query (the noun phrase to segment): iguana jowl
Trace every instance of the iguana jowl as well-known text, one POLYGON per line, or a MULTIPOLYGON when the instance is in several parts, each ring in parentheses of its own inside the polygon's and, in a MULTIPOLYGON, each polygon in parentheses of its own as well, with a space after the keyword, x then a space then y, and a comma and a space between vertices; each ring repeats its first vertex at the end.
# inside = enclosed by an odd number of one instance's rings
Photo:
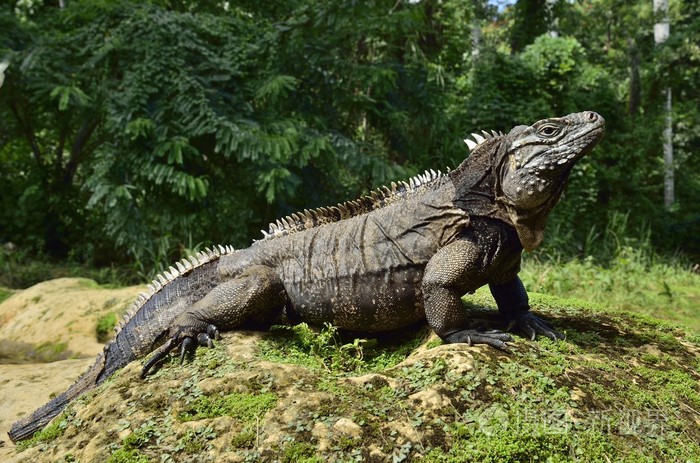
POLYGON ((488 283, 508 329, 516 328, 533 340, 538 334, 559 340, 562 336, 547 322, 530 313, 527 294, 518 276, 522 249, 534 250, 542 241, 546 219, 559 198, 573 165, 596 145, 604 133, 604 119, 594 112, 582 112, 513 128, 507 135, 483 132, 466 141, 473 153, 456 169, 444 175, 431 171, 358 200, 292 215, 273 224, 260 240, 242 251, 221 247, 182 261, 154 281, 148 293, 141 295, 114 337, 94 364, 71 388, 13 426, 9 434, 13 441, 30 437, 76 397, 100 383, 118 369, 159 347, 143 368, 142 377, 171 350, 180 346, 182 354, 198 345, 211 345, 218 332, 251 325, 305 321, 311 324, 329 323, 352 331, 375 332, 402 328, 424 319, 445 342, 481 343, 504 349, 511 336, 503 331, 469 329, 468 313, 463 308, 460 297, 488 283))

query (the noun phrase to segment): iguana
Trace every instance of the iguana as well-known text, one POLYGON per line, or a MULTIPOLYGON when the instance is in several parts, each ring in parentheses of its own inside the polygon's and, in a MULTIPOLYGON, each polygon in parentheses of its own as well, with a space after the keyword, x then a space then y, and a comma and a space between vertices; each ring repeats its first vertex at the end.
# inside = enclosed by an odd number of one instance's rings
POLYGON ((558 200, 574 164, 597 144, 604 134, 604 118, 590 110, 514 128, 507 134, 485 131, 466 140, 472 154, 455 169, 444 174, 432 170, 399 184, 394 183, 358 200, 294 214, 271 224, 261 239, 245 249, 218 247, 181 261, 156 278, 145 293, 139 297, 93 366, 69 389, 12 426, 9 436, 14 441, 30 437, 79 395, 101 383, 115 371, 157 349, 142 371, 142 378, 171 351, 180 346, 181 356, 198 345, 212 345, 219 332, 259 324, 307 322, 313 324, 330 323, 340 328, 360 332, 377 332, 402 328, 425 319, 445 343, 485 344, 504 349, 512 337, 506 332, 515 328, 531 339, 541 334, 555 340, 564 338, 552 325, 529 312, 528 296, 518 275, 522 250, 533 250, 542 242, 546 218, 558 200), (488 283, 506 327, 505 331, 473 329, 460 297, 488 283))

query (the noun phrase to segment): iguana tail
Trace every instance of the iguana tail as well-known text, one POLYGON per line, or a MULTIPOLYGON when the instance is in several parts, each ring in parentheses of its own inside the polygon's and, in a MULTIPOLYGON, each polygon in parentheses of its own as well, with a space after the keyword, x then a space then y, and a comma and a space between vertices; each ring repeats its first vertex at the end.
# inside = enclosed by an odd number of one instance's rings
POLYGON ((115 330, 117 335, 104 348, 103 352, 98 355, 96 361, 70 388, 41 407, 28 416, 14 423, 8 434, 13 442, 29 438, 45 426, 67 406, 74 399, 105 381, 111 374, 135 360, 143 357, 164 341, 167 330, 173 320, 181 313, 206 294, 220 282, 217 266, 220 257, 234 252, 233 248, 220 246, 212 250, 207 250, 179 262, 168 270, 157 276, 149 286, 149 292, 141 294, 133 304, 124 319, 115 330))

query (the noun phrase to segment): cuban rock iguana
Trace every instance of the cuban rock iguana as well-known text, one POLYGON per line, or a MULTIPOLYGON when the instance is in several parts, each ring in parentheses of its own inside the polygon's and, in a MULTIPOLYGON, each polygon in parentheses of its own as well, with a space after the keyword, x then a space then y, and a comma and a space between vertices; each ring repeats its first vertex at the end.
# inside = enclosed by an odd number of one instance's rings
POLYGON ((555 340, 563 338, 552 325, 529 312, 528 296, 518 275, 522 250, 532 250, 542 243, 546 219, 559 198, 574 164, 595 146, 604 134, 604 118, 591 111, 538 121, 530 126, 516 126, 508 134, 483 132, 466 141, 472 154, 455 169, 445 174, 431 171, 354 201, 295 214, 271 224, 262 239, 241 250, 221 246, 181 261, 159 276, 137 300, 93 366, 66 391, 12 426, 9 436, 13 441, 28 438, 48 423, 74 398, 104 381, 113 372, 157 349, 142 371, 142 378, 172 350, 180 346, 181 356, 198 345, 212 345, 219 331, 241 328, 253 323, 274 324, 305 321, 311 324, 330 323, 340 328, 360 332, 395 330, 425 320, 445 343, 479 343, 505 349, 512 336, 504 331, 472 329, 460 297, 488 283, 508 331, 514 328, 532 339, 541 334, 555 340))

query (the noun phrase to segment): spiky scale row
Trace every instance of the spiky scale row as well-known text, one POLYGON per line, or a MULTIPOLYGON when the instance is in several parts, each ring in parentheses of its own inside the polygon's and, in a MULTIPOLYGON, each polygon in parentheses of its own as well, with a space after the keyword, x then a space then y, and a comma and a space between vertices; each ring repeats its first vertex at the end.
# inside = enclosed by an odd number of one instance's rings
POLYGON ((224 255, 233 253, 236 250, 231 246, 223 246, 219 245, 212 249, 208 248, 193 255, 182 259, 168 269, 157 275, 154 279, 148 286, 148 291, 140 294, 127 311, 122 319, 115 328, 115 333, 118 334, 128 322, 144 305, 148 300, 161 290, 168 284, 181 276, 185 275, 194 269, 224 255))
POLYGON ((487 140, 495 138, 504 136, 503 132, 492 130, 490 133, 482 129, 482 135, 476 133, 472 133, 471 136, 473 139, 466 138, 463 140, 467 145, 470 151, 472 151, 487 140))
POLYGON ((264 241, 307 229, 314 228, 327 223, 335 222, 366 213, 379 208, 399 198, 407 193, 415 192, 425 185, 437 179, 442 177, 442 173, 431 169, 412 177, 408 182, 402 181, 398 183, 391 182, 391 187, 383 186, 358 199, 341 203, 335 206, 318 208, 310 210, 306 209, 302 212, 295 213, 271 223, 267 231, 261 230, 264 239, 258 241, 264 241))

